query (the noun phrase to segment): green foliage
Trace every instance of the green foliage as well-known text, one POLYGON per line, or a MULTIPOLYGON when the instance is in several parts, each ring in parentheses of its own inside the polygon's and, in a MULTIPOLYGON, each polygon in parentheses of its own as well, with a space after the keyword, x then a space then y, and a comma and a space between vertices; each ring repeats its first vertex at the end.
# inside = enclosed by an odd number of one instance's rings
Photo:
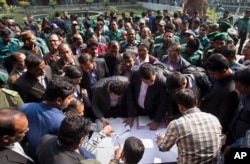
POLYGON ((208 16, 209 14, 209 19, 213 22, 211 23, 216 23, 217 21, 218 14, 216 13, 216 9, 214 8, 208 8, 207 11, 208 16))
POLYGON ((89 8, 90 8, 91 4, 95 1, 93 0, 87 0, 84 2, 86 2, 89 8))
POLYGON ((117 6, 110 6, 108 9, 109 12, 111 13, 111 12, 115 13, 119 13, 118 12, 117 6))
POLYGON ((6 7, 7 12, 14 13, 16 12, 17 7, 13 5, 8 6, 7 4, 7 9, 6 7))
POLYGON ((57 4, 57 1, 55 0, 53 0, 49 2, 49 6, 51 6, 53 10, 54 10, 57 4))
POLYGON ((26 10, 30 5, 30 2, 26 1, 21 1, 20 0, 19 5, 26 10))
POLYGON ((6 0, 0 0, 0 7, 4 7, 5 3, 6 5, 6 0))
POLYGON ((109 0, 103 0, 103 3, 105 7, 107 7, 109 3, 109 0))

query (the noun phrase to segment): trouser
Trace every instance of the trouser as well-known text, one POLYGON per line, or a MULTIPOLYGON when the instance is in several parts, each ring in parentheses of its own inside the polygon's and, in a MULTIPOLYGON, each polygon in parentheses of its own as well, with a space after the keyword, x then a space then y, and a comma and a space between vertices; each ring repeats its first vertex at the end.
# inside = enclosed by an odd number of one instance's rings
POLYGON ((245 41, 247 37, 247 32, 243 31, 242 30, 239 34, 240 44, 239 42, 238 54, 242 54, 242 49, 245 41))

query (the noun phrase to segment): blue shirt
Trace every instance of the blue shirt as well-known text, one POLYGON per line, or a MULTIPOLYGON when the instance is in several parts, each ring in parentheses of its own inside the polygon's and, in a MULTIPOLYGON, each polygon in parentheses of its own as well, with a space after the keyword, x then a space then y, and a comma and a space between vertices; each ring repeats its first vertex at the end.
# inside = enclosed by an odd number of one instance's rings
POLYGON ((48 134, 50 134, 57 135, 62 121, 65 117, 65 116, 61 110, 54 106, 46 104, 42 102, 40 103, 26 103, 21 106, 20 109, 27 117, 29 124, 29 130, 26 135, 25 141, 29 142, 28 147, 28 155, 32 158, 34 159, 36 149, 43 135, 48 134))

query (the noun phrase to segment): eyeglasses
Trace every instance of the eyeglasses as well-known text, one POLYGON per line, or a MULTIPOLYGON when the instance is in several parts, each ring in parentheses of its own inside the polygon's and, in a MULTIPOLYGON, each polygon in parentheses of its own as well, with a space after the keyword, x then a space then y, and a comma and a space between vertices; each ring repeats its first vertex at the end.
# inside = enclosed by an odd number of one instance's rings
POLYGON ((49 42, 57 42, 59 40, 49 40, 49 42))

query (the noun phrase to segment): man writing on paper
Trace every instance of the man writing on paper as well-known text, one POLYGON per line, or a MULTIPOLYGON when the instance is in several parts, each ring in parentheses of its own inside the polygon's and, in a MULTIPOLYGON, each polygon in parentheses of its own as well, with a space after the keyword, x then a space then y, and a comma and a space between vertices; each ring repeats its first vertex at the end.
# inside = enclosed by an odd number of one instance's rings
POLYGON ((177 163, 217 163, 220 159, 221 138, 222 134, 222 128, 220 124, 218 119, 214 116, 205 112, 201 112, 197 107, 197 100, 192 90, 188 89, 182 89, 176 93, 174 99, 178 105, 179 109, 183 116, 178 119, 174 120, 168 125, 167 130, 165 135, 161 134, 157 135, 157 139, 158 145, 160 151, 167 151, 175 144, 177 144, 178 150, 178 154, 177 163))
POLYGON ((128 117, 130 117, 124 121, 131 126, 132 126, 134 114, 134 108, 138 115, 147 116, 152 120, 149 124, 150 130, 155 130, 159 127, 161 122, 165 115, 166 111, 166 79, 163 73, 160 69, 155 70, 154 66, 149 63, 143 63, 140 67, 138 71, 132 72, 130 79, 130 83, 128 87, 127 96, 127 101, 128 117))
POLYGON ((114 117, 126 117, 127 115, 125 100, 125 95, 124 97, 129 82, 128 78, 124 76, 111 76, 113 77, 104 78, 100 80, 95 84, 93 94, 92 104, 92 108, 93 112, 98 119, 102 122, 104 126, 109 124, 108 120, 105 118, 114 117))

